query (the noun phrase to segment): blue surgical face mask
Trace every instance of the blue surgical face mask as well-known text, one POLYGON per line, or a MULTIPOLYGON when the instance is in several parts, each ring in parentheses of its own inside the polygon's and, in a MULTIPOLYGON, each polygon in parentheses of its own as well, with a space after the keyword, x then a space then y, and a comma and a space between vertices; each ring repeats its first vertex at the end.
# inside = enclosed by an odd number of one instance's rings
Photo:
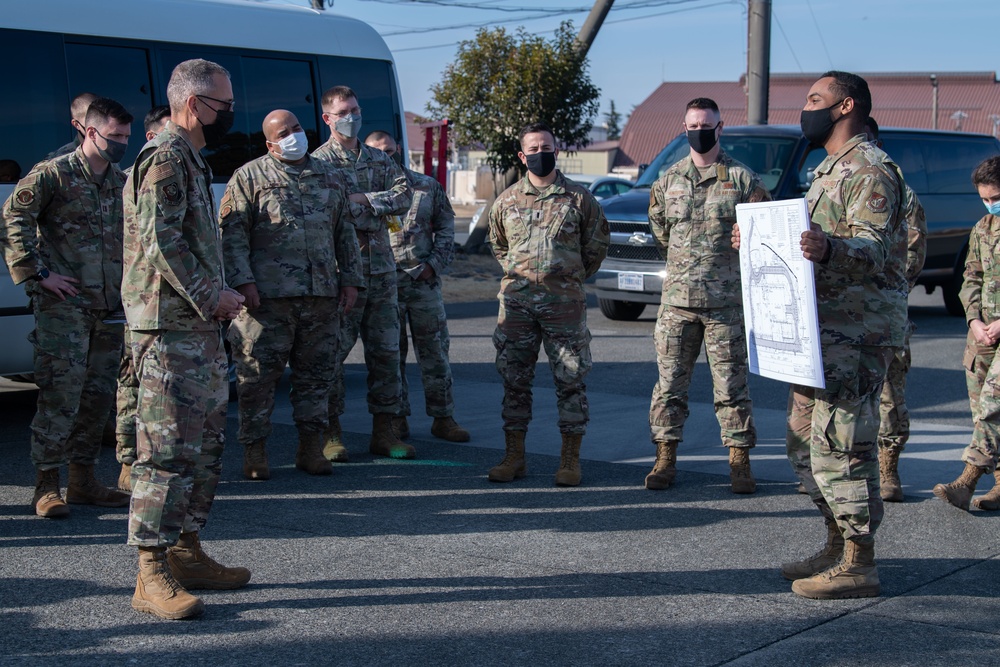
POLYGON ((1000 216, 1000 200, 990 203, 983 202, 989 213, 995 216, 1000 216))

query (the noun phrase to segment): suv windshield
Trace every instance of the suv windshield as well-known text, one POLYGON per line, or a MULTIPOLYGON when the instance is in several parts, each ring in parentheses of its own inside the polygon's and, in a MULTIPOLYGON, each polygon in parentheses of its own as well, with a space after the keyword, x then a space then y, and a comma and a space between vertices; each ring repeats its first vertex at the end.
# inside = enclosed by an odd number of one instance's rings
MULTIPOLYGON (((763 184, 772 191, 776 188, 782 175, 789 167, 798 139, 790 137, 786 138, 777 138, 773 136, 752 136, 730 135, 723 133, 720 139, 723 150, 732 158, 744 164, 759 175, 763 184)), ((686 136, 682 134, 675 138, 653 161, 643 172, 637 180, 635 188, 648 188, 665 173, 670 166, 689 154, 689 146, 686 136)))

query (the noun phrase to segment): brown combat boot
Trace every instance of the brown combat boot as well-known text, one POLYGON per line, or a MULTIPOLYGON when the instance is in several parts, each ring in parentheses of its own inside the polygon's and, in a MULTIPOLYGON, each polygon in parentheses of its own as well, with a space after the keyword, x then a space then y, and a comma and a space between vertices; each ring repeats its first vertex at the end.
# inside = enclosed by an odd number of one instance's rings
POLYGON ((956 507, 967 511, 977 483, 979 479, 984 473, 984 469, 966 463, 965 468, 957 480, 949 484, 938 484, 932 490, 935 496, 956 507))
POLYGON ((323 455, 323 438, 322 433, 300 429, 298 447, 295 458, 295 467, 312 475, 329 475, 333 473, 332 463, 323 455))
POLYGON ((526 431, 505 431, 505 441, 506 451, 505 456, 501 463, 489 470, 488 477, 491 482, 510 482, 518 478, 522 478, 526 475, 525 448, 526 431))
POLYGON ((467 442, 471 439, 468 431, 459 426, 452 416, 441 418, 434 418, 431 429, 432 435, 450 442, 467 442))
POLYGON ((890 502, 902 502, 904 498, 898 473, 898 463, 901 452, 898 448, 879 447, 880 494, 883 501, 890 502))
POLYGON ((66 499, 69 504, 88 504, 103 507, 121 507, 128 506, 130 501, 130 495, 113 488, 105 487, 98 482, 94 474, 94 466, 70 463, 69 468, 69 479, 67 487, 66 499))
POLYGON ((194 617, 203 613, 204 606, 201 600, 187 592, 175 579, 167 562, 166 548, 161 547, 139 547, 139 569, 135 592, 131 602, 133 608, 138 611, 152 614, 164 619, 177 620, 194 617))
POLYGON ((329 424, 324 435, 324 439, 323 456, 332 462, 337 462, 344 463, 349 462, 349 454, 343 442, 342 428, 339 421, 339 417, 335 415, 330 415, 329 420, 329 424))
POLYGON ((46 471, 37 470, 36 485, 32 503, 36 515, 48 518, 60 518, 68 516, 70 512, 68 505, 63 500, 59 491, 59 468, 46 471))
POLYGON ((753 494, 756 490, 756 484, 750 466, 749 448, 737 447, 730 447, 729 458, 731 485, 732 492, 735 494, 753 494))
POLYGON ((979 509, 985 511, 995 511, 1000 510, 1000 470, 994 471, 995 485, 991 490, 984 495, 973 500, 973 505, 979 509))
POLYGON ((652 490, 661 490, 669 488, 672 484, 676 475, 676 454, 678 441, 670 441, 664 442, 656 441, 657 453, 653 469, 645 478, 645 488, 652 490))
POLYGON ((562 440, 560 466, 555 476, 555 485, 560 486, 578 486, 581 481, 581 470, 579 460, 579 453, 582 440, 582 434, 562 433, 562 440))
POLYGON ((874 543, 860 543, 847 539, 841 561, 832 567, 811 577, 794 581, 792 585, 792 591, 800 596, 813 599, 840 599, 876 597, 880 594, 880 584, 874 558, 874 543))
POLYGON ((266 438, 260 438, 245 445, 244 452, 243 474, 246 479, 251 480, 260 480, 262 481, 270 479, 270 472, 268 459, 266 451, 266 438))
POLYGON ((167 551, 166 559, 173 576, 180 585, 189 590, 199 589, 228 590, 241 588, 249 582, 252 573, 247 569, 242 567, 228 568, 216 562, 201 549, 198 532, 180 533, 178 543, 167 551))
POLYGON ((823 549, 802 561, 793 562, 782 564, 781 569, 782 576, 793 581, 813 576, 834 566, 840 559, 844 551, 845 541, 835 521, 826 518, 827 540, 823 549))
POLYGON ((117 487, 120 492, 131 494, 132 489, 131 478, 131 473, 132 465, 129 463, 122 463, 122 465, 118 480, 117 487))
POLYGON ((371 454, 399 459, 411 459, 415 457, 415 449, 398 438, 392 428, 392 415, 384 413, 373 414, 373 430, 370 442, 369 450, 371 454))
POLYGON ((392 419, 392 427, 395 434, 400 440, 404 440, 410 437, 410 430, 406 416, 394 416, 392 419))

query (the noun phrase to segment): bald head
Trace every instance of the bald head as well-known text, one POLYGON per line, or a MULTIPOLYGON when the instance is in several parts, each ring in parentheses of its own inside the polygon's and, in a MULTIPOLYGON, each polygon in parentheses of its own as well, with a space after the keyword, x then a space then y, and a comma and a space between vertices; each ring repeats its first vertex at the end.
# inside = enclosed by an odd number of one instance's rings
POLYGON ((384 152, 391 157, 397 152, 398 148, 397 144, 390 134, 382 131, 374 131, 365 140, 366 145, 370 147, 376 148, 384 152))
POLYGON ((308 144, 306 136, 297 118, 292 112, 282 109, 278 109, 268 114, 263 121, 262 128, 269 152, 277 158, 287 162, 299 162, 305 159, 308 149, 308 144))
POLYGON ((85 125, 87 113, 92 102, 99 97, 93 93, 85 92, 79 94, 72 99, 70 107, 71 117, 71 123, 76 129, 82 133, 85 125))

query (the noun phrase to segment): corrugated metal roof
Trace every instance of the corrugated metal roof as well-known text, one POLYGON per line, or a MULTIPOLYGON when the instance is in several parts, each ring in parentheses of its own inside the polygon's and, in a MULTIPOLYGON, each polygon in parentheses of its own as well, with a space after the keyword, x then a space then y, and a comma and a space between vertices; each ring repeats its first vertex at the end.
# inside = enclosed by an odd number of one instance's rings
MULTIPOLYGON (((631 167, 650 162, 669 141, 683 130, 682 121, 686 104, 695 97, 710 97, 719 105, 723 121, 728 125, 743 125, 747 122, 746 93, 742 76, 738 82, 664 82, 634 110, 625 125, 615 167, 631 167)), ((938 129, 993 134, 1000 125, 1000 88, 994 72, 935 72, 938 88, 938 129)), ((873 99, 872 115, 883 126, 933 129, 933 89, 930 73, 889 73, 861 74, 869 83, 873 99)), ((770 79, 768 120, 770 124, 797 124, 807 91, 822 73, 804 74, 773 73, 770 79)))

